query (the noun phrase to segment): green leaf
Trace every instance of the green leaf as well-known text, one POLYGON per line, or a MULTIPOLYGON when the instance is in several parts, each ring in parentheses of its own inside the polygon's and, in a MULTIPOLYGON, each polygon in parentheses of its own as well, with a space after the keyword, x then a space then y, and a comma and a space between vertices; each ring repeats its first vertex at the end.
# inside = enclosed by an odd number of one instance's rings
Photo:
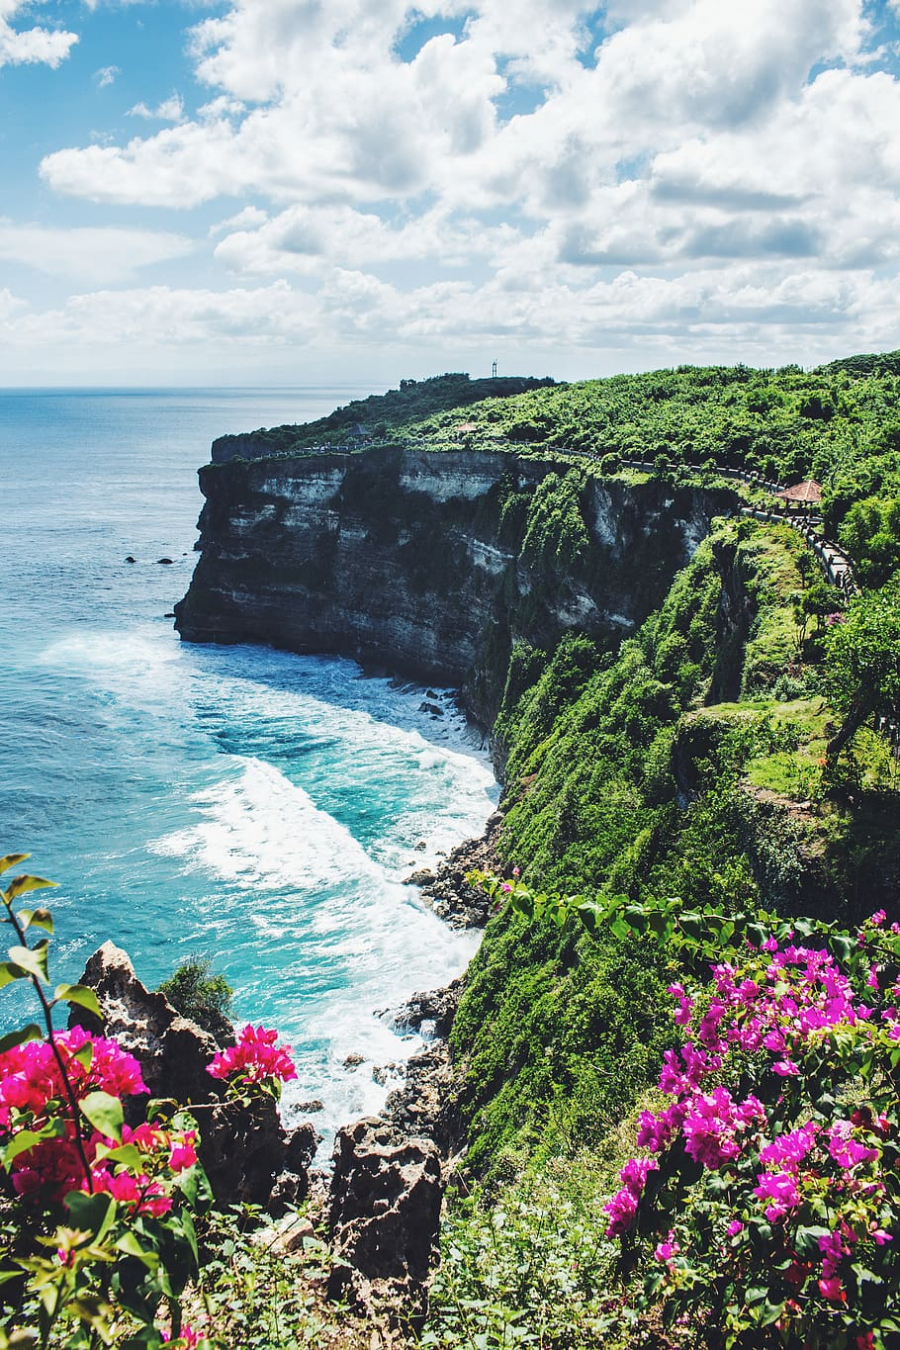
POLYGON ((48 1139, 62 1137, 65 1132, 65 1121, 57 1119, 43 1126, 38 1130, 21 1130, 17 1132, 6 1146, 3 1152, 3 1161, 8 1166, 21 1154, 28 1151, 48 1139))
POLYGON ((8 962, 4 962, 0 964, 0 988, 18 979, 25 978, 26 972, 20 967, 8 962))
POLYGON ((106 1193, 100 1193, 89 1195, 81 1191, 72 1191, 65 1196, 64 1203, 75 1227, 93 1234, 95 1242, 100 1242, 113 1225, 116 1212, 116 1204, 112 1196, 106 1193))
POLYGON ((116 1241, 115 1245, 118 1250, 139 1260, 153 1273, 158 1269, 160 1259, 157 1253, 145 1250, 141 1245, 133 1232, 126 1232, 116 1241))
POLYGON ((8 903, 22 894, 44 888, 55 888, 58 884, 48 879, 23 874, 13 879, 7 888, 6 893, 8 903))
POLYGON ((31 855, 26 853, 13 854, 7 855, 0 858, 0 874, 12 867, 26 860, 31 855))
POLYGON ((17 918, 24 929, 31 927, 38 927, 51 934, 54 930, 52 917, 50 911, 45 908, 38 908, 34 910, 23 910, 18 913, 17 918))
POLYGON ((95 1015, 98 1019, 103 1020, 103 1015, 95 992, 86 986, 78 985, 60 984, 55 991, 55 999, 72 1004, 77 1004, 95 1015))
MULTIPOLYGON (((127 1168, 141 1171, 144 1165, 142 1155, 139 1149, 134 1144, 125 1144, 103 1153, 104 1160, 122 1164, 127 1168)), ((98 1150, 99 1157, 102 1150, 98 1150)))
POLYGON ((87 1073, 90 1069, 93 1061, 93 1042, 87 1041, 79 1050, 72 1055, 72 1059, 78 1062, 87 1073))
POLYGON ((40 1027, 33 1023, 0 1038, 0 1054, 5 1053, 19 1045, 29 1041, 41 1039, 43 1034, 40 1027))
POLYGON ((33 948, 16 945, 8 949, 8 954, 13 964, 44 983, 48 982, 47 963, 49 942, 44 939, 33 948))
POLYGON ((122 1128, 124 1121, 122 1104, 119 1099, 103 1091, 94 1091, 79 1102, 81 1112, 92 1125, 105 1136, 121 1142, 122 1128))

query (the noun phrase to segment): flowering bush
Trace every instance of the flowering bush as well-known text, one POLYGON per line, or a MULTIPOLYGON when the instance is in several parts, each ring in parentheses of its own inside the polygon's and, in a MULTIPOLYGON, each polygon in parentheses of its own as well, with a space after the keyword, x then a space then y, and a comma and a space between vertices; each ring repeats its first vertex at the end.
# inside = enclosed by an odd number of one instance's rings
POLYGON ((621 1188, 606 1205, 608 1237, 622 1239, 625 1274, 645 1255, 652 1265, 640 1303, 661 1306, 665 1322, 689 1324, 708 1346, 881 1349, 900 1343, 900 1310, 895 1306, 900 1266, 900 927, 879 910, 856 934, 810 919, 785 920, 767 912, 726 914, 714 903, 688 910, 678 898, 637 903, 621 895, 606 901, 536 892, 516 877, 509 881, 481 873, 470 879, 528 918, 549 918, 561 926, 578 919, 589 933, 609 932, 625 942, 642 936, 657 941, 693 984, 672 983, 673 1021, 686 1039, 665 1055, 658 1086, 670 1104, 641 1114, 636 1143, 651 1155, 632 1160, 620 1171, 621 1188))
POLYGON ((244 1097, 248 1088, 279 1098, 282 1082, 296 1078, 296 1071, 290 1056, 290 1047, 277 1045, 277 1031, 248 1025, 243 1030, 236 1045, 216 1054, 206 1070, 211 1076, 227 1083, 230 1095, 244 1097))
MULTIPOLYGON (((62 1344, 77 1350, 115 1344, 127 1350, 191 1347, 208 1350, 210 1339, 182 1320, 182 1295, 200 1267, 192 1212, 206 1210, 212 1197, 197 1156, 198 1137, 195 1121, 184 1112, 161 1117, 165 1104, 149 1103, 142 1111, 150 1118, 132 1127, 125 1123, 123 1100, 147 1094, 139 1063, 114 1042, 76 1027, 60 1033, 53 1026, 53 1011, 59 1003, 75 1003, 101 1016, 94 992, 81 986, 59 985, 50 995, 47 965, 52 919, 47 909, 14 910, 17 898, 53 883, 25 875, 16 877, 2 893, 6 922, 17 938, 0 970, 0 988, 26 980, 40 1003, 44 1026, 31 1024, 0 1039, 0 1178, 13 1205, 13 1222, 0 1229, 0 1350, 11 1344, 5 1328, 43 1347, 62 1344)), ((296 1076, 286 1047, 277 1047, 275 1031, 246 1028, 237 1047, 215 1057, 208 1070, 244 1100, 261 1092, 277 1097, 281 1079, 296 1076)), ((0 859, 0 874, 25 859, 23 854, 0 859)))
POLYGON ((621 1172, 622 1188, 608 1203, 608 1236, 622 1237, 632 1260, 641 1242, 653 1243, 656 1268, 645 1284, 646 1299, 662 1298, 667 1322, 689 1313, 695 1324, 700 1315, 708 1343, 730 1346, 889 1346, 900 1333, 900 1317, 891 1303, 900 1273, 900 1146, 897 1071, 900 1064, 900 934, 883 931, 884 914, 877 914, 858 933, 845 970, 826 946, 768 939, 712 966, 713 987, 689 993, 681 983, 671 985, 675 1022, 691 1033, 679 1049, 667 1052, 658 1087, 671 1101, 662 1110, 641 1114, 636 1144, 656 1156, 633 1161, 621 1172))
MULTIPOLYGON (((164 1341, 158 1321, 165 1320, 171 1341, 182 1342, 180 1295, 199 1265, 191 1211, 207 1202, 208 1187, 197 1160, 197 1130, 183 1112, 165 1122, 153 1119, 132 1128, 125 1124, 122 1099, 148 1093, 138 1062, 115 1043, 77 1027, 57 1033, 52 1014, 59 1003, 76 1003, 100 1016, 95 994, 82 986, 59 985, 49 994, 47 965, 52 919, 47 909, 13 909, 18 897, 53 884, 27 875, 16 877, 2 893, 6 922, 18 938, 0 969, 0 987, 24 980, 31 984, 43 1012, 44 1029, 33 1023, 0 1039, 0 1170, 15 1206, 9 1239, 0 1250, 0 1282, 7 1311, 0 1319, 0 1347, 8 1342, 3 1324, 36 1336, 43 1347, 62 1336, 73 1350, 114 1342, 158 1348, 164 1341), (122 1343, 123 1329, 130 1323, 135 1333, 122 1343)), ((0 859, 0 873, 24 859, 23 854, 0 859)))

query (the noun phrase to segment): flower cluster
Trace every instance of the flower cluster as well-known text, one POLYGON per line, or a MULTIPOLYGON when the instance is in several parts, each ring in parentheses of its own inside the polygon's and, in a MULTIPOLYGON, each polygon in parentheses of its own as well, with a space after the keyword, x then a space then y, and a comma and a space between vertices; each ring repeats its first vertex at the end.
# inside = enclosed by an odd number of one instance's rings
MULTIPOLYGON (((159 1176, 176 1175, 197 1163, 195 1130, 166 1130, 151 1124, 122 1128, 121 1139, 113 1139, 98 1130, 86 1131, 83 1120, 75 1120, 58 1060, 49 1041, 28 1041, 0 1055, 0 1136, 12 1139, 23 1129, 38 1134, 54 1121, 59 1132, 16 1154, 10 1169, 11 1184, 19 1196, 47 1202, 61 1201, 69 1192, 81 1190, 110 1194, 132 1211, 159 1217, 172 1209, 172 1198, 159 1176), (115 1157, 117 1148, 130 1145, 142 1159, 139 1166, 124 1167, 115 1157)), ((93 1036, 78 1026, 55 1036, 55 1043, 75 1099, 80 1102, 97 1090, 117 1098, 147 1093, 138 1062, 113 1041, 93 1036)))
POLYGON ((900 1200, 893 1179, 900 1165, 895 1074, 900 1057, 900 994, 893 954, 878 950, 877 940, 886 916, 879 911, 855 938, 860 957, 850 963, 858 989, 828 949, 769 939, 734 960, 712 966, 712 988, 692 998, 681 984, 670 985, 676 1025, 692 1031, 682 1046, 666 1053, 658 1087, 671 1101, 663 1110, 641 1113, 636 1143, 660 1159, 633 1160, 621 1173, 623 1187, 606 1206, 610 1238, 633 1231, 639 1212, 666 1235, 654 1251, 662 1271, 650 1283, 674 1303, 702 1286, 722 1301, 713 1314, 734 1333, 773 1326, 782 1344, 803 1344, 810 1330, 836 1329, 866 1345, 880 1346, 895 1328, 870 1307, 870 1290, 897 1280, 894 1231, 900 1223, 900 1200), (652 1198, 644 1193, 648 1171, 660 1169, 652 1198))
MULTIPOLYGON (((52 1109, 66 1100, 66 1091, 58 1061, 49 1042, 29 1041, 0 1054, 0 1130, 8 1131, 18 1116, 27 1112, 37 1121, 43 1122, 52 1109)), ((78 1099, 92 1091, 101 1090, 119 1098, 147 1092, 137 1060, 122 1050, 114 1041, 93 1036, 77 1025, 67 1032, 56 1034, 55 1042, 67 1075, 78 1099)))
POLYGON ((290 1047, 277 1045, 278 1031, 248 1025, 242 1031, 237 1044, 214 1056, 206 1071, 213 1077, 240 1086, 264 1086, 276 1084, 296 1078, 296 1070, 290 1057, 290 1047))

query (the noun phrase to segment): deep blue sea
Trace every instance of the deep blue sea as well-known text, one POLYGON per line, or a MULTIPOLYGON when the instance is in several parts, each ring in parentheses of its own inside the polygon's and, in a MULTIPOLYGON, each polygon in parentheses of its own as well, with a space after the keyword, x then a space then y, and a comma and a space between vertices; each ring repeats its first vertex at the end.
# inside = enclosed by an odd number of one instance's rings
MULTIPOLYGON (((60 883, 48 896, 58 925, 51 974, 75 981, 87 956, 106 937, 128 950, 140 977, 153 988, 187 953, 207 953, 235 988, 237 1017, 278 1027, 293 1046, 300 1079, 287 1096, 287 1107, 317 1097, 326 1104, 315 1123, 325 1131, 380 1105, 385 1092, 383 1066, 401 1061, 421 1043, 398 1037, 375 1012, 458 974, 475 949, 477 937, 448 930, 400 879, 481 828, 497 797, 489 762, 447 697, 440 720, 420 710, 424 690, 366 676, 346 659, 301 657, 254 646, 224 648, 181 644, 166 614, 188 588, 201 499, 195 474, 216 435, 316 417, 357 395, 346 389, 0 392, 0 482, 4 533, 0 581, 0 852, 31 852, 29 868, 60 883)), ((21 985, 0 991, 0 1023, 8 1025, 24 1014, 21 985)))

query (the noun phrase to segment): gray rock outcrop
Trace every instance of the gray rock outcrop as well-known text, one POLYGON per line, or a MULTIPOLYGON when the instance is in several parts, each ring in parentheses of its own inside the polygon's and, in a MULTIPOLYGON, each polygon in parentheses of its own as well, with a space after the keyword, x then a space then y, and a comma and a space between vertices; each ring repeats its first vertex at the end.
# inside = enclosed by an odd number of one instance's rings
POLYGON ((329 1225, 336 1262, 328 1282, 331 1297, 349 1297, 374 1313, 392 1315, 414 1324, 425 1314, 429 1273, 436 1255, 443 1190, 440 1155, 435 1143, 427 1139, 407 1137, 383 1119, 369 1116, 339 1131, 335 1142, 329 1225))

